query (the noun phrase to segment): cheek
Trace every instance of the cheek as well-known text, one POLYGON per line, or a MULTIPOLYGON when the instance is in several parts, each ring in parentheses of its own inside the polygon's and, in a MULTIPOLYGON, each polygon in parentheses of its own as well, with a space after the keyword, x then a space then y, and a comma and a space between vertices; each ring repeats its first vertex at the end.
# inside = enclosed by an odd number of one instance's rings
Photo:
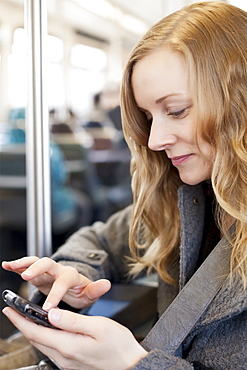
POLYGON ((212 166, 214 161, 215 156, 215 152, 212 147, 207 147, 203 152, 204 157, 205 155, 205 160, 208 164, 212 166))
POLYGON ((214 161, 215 155, 215 149, 208 143, 203 140, 199 140, 198 143, 199 150, 201 153, 201 155, 206 159, 204 160, 212 163, 214 161))
POLYGON ((212 147, 208 146, 206 147, 208 148, 203 148, 204 150, 202 155, 201 156, 202 161, 201 162, 201 170, 204 174, 205 175, 205 179, 207 179, 211 178, 213 166, 214 159, 215 157, 215 153, 213 149, 212 151, 212 147))

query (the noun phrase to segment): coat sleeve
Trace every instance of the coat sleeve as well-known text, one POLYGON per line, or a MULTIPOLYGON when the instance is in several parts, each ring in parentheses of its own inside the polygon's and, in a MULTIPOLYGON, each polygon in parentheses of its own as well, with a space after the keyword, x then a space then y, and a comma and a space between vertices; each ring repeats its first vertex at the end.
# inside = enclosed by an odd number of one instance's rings
POLYGON ((127 262, 127 258, 130 254, 128 241, 129 235, 129 226, 131 210, 131 205, 123 210, 111 216, 106 223, 101 222, 97 222, 90 226, 81 228, 67 240, 67 242, 51 257, 56 261, 64 265, 74 266, 78 271, 92 280, 102 278, 106 278, 115 283, 120 283, 126 281, 128 269, 127 262))
MULTIPOLYGON (((110 280, 114 283, 125 283, 128 279, 128 266, 127 259, 130 254, 128 242, 129 234, 129 225, 132 207, 130 206, 116 213, 110 217, 106 223, 101 222, 97 222, 90 226, 84 227, 80 229, 69 238, 65 244, 58 249, 58 250, 51 258, 65 266, 70 266, 76 268, 78 272, 84 275, 94 281, 101 278, 106 278, 110 280)), ((35 289, 30 298, 33 302, 42 306, 46 297, 39 291, 35 289)), ((60 308, 68 309, 72 311, 80 312, 62 302, 59 305, 60 308)), ((82 309, 80 313, 86 313, 88 309, 82 309)))

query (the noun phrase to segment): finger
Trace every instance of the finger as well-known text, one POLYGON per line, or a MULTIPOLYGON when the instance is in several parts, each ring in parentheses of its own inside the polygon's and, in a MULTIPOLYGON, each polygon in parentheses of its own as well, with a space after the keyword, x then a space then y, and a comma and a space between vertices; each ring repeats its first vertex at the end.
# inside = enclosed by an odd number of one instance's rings
POLYGON ((42 337, 44 342, 45 343, 47 335, 54 332, 59 332, 59 330, 48 328, 41 325, 39 325, 26 318, 20 314, 12 308, 8 307, 5 307, 2 311, 5 316, 13 323, 13 325, 17 327, 24 335, 29 340, 42 343, 42 337), (48 332, 47 330, 49 330, 49 334, 48 332))
POLYGON ((110 290, 111 286, 111 284, 109 280, 105 279, 100 279, 88 285, 85 289, 85 295, 88 300, 89 303, 93 301, 95 301, 110 290))
POLYGON ((76 269, 70 268, 66 268, 61 276, 55 281, 47 298, 44 303, 43 308, 47 311, 57 306, 62 298, 65 297, 66 292, 68 291, 66 301, 69 303, 73 301, 73 307, 80 309, 91 305, 101 296, 107 292, 110 289, 111 285, 110 281, 106 279, 101 279, 95 282, 93 282, 84 276, 79 274, 76 269))
POLYGON ((3 312, 10 320, 23 334, 30 342, 32 344, 43 353, 52 359, 61 357, 57 349, 56 348, 59 343, 62 348, 66 345, 67 337, 67 333, 45 327, 32 322, 21 315, 11 308, 6 306, 3 310, 3 312))
POLYGON ((68 291, 70 289, 79 295, 85 286, 91 282, 90 280, 82 275, 80 275, 76 269, 71 267, 65 266, 67 267, 61 265, 59 271, 57 271, 54 282, 52 286, 45 302, 44 301, 43 309, 48 310, 57 306, 60 301, 65 295, 68 291))
POLYGON ((78 314, 69 311, 57 309, 53 309, 49 311, 48 316, 50 322, 56 324, 53 326, 56 326, 61 329, 65 331, 68 331, 74 333, 80 333, 86 335, 94 336, 93 330, 91 328, 90 321, 91 317, 78 314))
MULTIPOLYGON (((71 346, 74 346, 75 340, 77 338, 74 333, 52 329, 35 324, 18 313, 10 307, 4 307, 3 312, 10 320, 36 348, 49 357, 59 363, 63 360, 64 362, 63 355, 64 352, 66 357, 73 352, 71 346), (69 346, 69 351, 66 350, 69 346)), ((59 308, 55 310, 60 311, 59 308)))
POLYGON ((2 267, 6 270, 18 273, 19 274, 21 274, 27 269, 35 262, 39 259, 38 257, 34 256, 32 257, 23 257, 23 258, 12 261, 3 261, 2 263, 2 267))
POLYGON ((105 326, 106 321, 111 321, 106 318, 95 316, 90 316, 78 314, 73 312, 60 309, 51 309, 48 314, 49 321, 57 327, 65 331, 65 332, 78 333, 88 336, 92 338, 96 338, 99 334, 104 332, 105 326))
POLYGON ((63 359, 63 358, 59 351, 55 349, 49 347, 45 345, 40 344, 32 341, 30 341, 31 346, 32 345, 39 351, 49 358, 56 366, 56 368, 61 369, 61 370, 65 367, 59 367, 60 365, 58 364, 62 363, 63 359))
POLYGON ((49 273, 50 275, 55 276, 59 274, 60 269, 60 265, 51 259, 46 257, 42 257, 44 258, 38 259, 25 270, 22 274, 23 279, 27 280, 31 280, 45 273, 49 273))

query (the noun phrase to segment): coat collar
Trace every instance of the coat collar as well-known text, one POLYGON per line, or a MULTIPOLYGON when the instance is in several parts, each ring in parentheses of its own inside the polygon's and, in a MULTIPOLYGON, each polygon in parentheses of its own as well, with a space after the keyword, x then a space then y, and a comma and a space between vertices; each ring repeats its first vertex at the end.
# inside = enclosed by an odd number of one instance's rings
MULTIPOLYGON (((197 259, 202 239, 204 224, 205 200, 202 184, 194 186, 182 185, 178 191, 178 202, 181 220, 181 229, 180 236, 181 240, 180 247, 180 262, 179 266, 174 266, 173 276, 176 277, 179 269, 179 290, 181 290, 192 276, 194 272, 197 259)), ((247 309, 247 290, 243 290, 241 278, 235 273, 232 280, 227 279, 205 314, 202 319, 201 324, 206 325, 210 322, 229 317, 229 315, 233 315, 247 309)), ((178 289, 177 285, 170 285, 161 280, 159 283, 159 315, 161 315, 178 293, 178 289)))
MULTIPOLYGON (((180 277, 179 279, 180 291, 191 277, 193 275, 202 239, 204 223, 205 201, 202 184, 194 186, 184 185, 179 188, 178 195, 178 202, 181 220, 181 230, 180 235, 181 239, 180 248, 180 277)), ((229 277, 226 281, 208 309, 200 320, 200 324, 204 326, 215 321, 222 320, 239 313, 247 309, 247 290, 244 290, 241 278, 238 274, 233 273, 232 278, 229 277)))
POLYGON ((183 185, 178 189, 178 203, 180 214, 181 223, 180 238, 180 275, 179 279, 180 285, 181 290, 186 283, 190 279, 194 272, 201 244, 203 232, 204 222, 205 202, 203 190, 201 184, 195 186, 183 185))

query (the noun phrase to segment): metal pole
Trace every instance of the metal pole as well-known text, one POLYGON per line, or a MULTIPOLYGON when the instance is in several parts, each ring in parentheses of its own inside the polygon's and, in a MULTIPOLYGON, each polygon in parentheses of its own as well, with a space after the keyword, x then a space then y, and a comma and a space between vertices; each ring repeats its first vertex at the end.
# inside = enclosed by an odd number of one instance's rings
POLYGON ((45 44, 47 40, 47 7, 46 0, 25 0, 25 25, 27 36, 28 79, 28 101, 26 115, 26 124, 27 140, 26 144, 27 192, 27 254, 41 257, 50 255, 52 250, 51 245, 51 219, 50 174, 50 148, 49 135, 48 106, 45 95, 46 82, 45 84, 46 71, 45 44))

